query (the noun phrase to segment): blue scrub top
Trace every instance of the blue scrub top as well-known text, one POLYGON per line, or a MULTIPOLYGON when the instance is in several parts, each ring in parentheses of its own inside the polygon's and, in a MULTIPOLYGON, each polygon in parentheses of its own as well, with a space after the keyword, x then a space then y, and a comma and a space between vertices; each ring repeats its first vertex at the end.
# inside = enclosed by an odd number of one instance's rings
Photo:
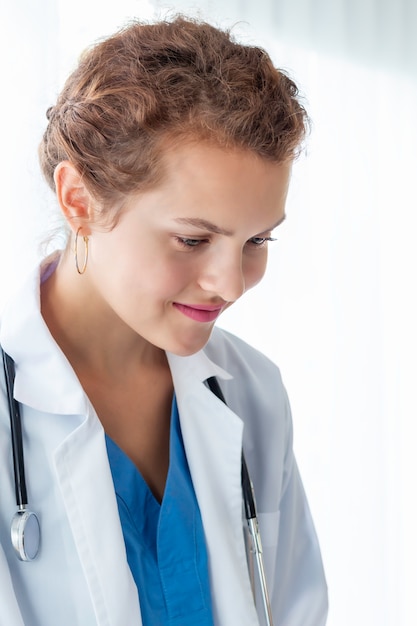
POLYGON ((191 478, 183 444, 176 401, 174 396, 171 417, 170 448, 170 460, 164 496, 161 504, 157 501, 135 465, 111 439, 106 436, 107 449, 117 500, 129 565, 138 589, 143 626, 213 626, 207 556, 204 533, 199 509, 191 478))

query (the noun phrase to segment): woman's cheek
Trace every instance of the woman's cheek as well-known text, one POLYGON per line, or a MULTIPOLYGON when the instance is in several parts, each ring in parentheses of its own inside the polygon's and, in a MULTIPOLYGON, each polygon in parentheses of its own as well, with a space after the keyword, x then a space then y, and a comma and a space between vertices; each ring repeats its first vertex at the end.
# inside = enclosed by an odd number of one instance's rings
POLYGON ((244 265, 245 285, 245 289, 246 291, 252 288, 258 284, 262 279, 265 273, 267 264, 267 250, 261 252, 257 251, 258 256, 252 257, 246 260, 244 265))

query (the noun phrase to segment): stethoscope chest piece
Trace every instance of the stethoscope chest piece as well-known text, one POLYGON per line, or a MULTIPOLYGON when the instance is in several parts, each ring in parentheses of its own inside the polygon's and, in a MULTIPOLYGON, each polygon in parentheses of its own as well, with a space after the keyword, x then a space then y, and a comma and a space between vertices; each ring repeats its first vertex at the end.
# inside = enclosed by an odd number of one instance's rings
POLYGON ((11 527, 11 541, 19 559, 22 561, 31 561, 35 559, 38 553, 40 545, 40 528, 39 521, 36 514, 26 509, 17 511, 12 520, 11 527))

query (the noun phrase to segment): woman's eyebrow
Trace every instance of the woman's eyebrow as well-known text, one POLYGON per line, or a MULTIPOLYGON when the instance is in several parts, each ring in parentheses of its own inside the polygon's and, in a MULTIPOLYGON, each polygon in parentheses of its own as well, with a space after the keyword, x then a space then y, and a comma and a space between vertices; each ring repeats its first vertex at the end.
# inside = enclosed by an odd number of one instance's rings
POLYGON ((214 233, 228 236, 232 236, 234 232, 222 228, 207 220, 200 218, 176 218, 175 221, 181 224, 192 226, 214 233))
MULTIPOLYGON (((217 234, 228 236, 232 236, 234 232, 220 227, 213 223, 207 220, 200 218, 191 218, 176 218, 174 221, 178 223, 195 227, 217 234)), ((286 219, 285 213, 278 222, 261 232, 264 232, 275 229, 277 227, 286 219)))

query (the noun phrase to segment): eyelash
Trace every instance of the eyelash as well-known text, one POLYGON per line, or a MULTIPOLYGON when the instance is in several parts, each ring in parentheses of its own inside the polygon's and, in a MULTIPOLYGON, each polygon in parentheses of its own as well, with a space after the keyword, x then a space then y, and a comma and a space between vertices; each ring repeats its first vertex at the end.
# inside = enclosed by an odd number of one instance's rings
MULTIPOLYGON (((199 239, 183 237, 176 237, 176 241, 183 247, 187 249, 197 248, 201 244, 210 242, 208 239, 199 239)), ((268 237, 254 237, 248 240, 247 244, 254 246, 255 248, 259 248, 263 247, 269 242, 277 241, 275 240, 277 239, 270 236, 268 237)))
POLYGON ((270 242, 277 241, 275 240, 277 239, 270 236, 268 237, 254 237, 250 239, 248 243, 252 243, 255 247, 261 247, 270 242), (255 241, 259 241, 256 244, 255 241))
POLYGON ((205 243, 209 243, 207 239, 198 239, 182 237, 175 237, 176 241, 182 246, 186 248, 195 248, 199 246, 199 244, 205 243))

